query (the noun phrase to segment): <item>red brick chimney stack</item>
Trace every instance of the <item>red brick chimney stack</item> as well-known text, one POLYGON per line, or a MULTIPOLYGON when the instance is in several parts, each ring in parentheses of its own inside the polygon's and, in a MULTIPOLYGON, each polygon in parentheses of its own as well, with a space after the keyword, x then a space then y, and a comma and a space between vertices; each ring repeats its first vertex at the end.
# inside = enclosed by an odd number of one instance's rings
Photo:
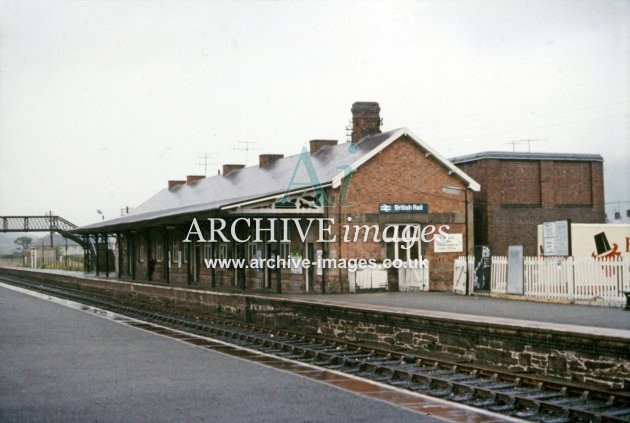
POLYGON ((262 154, 260 155, 259 156, 259 167, 263 167, 269 163, 282 158, 285 156, 282 154, 262 154))
POLYGON ((171 190, 175 187, 181 185, 186 184, 186 181, 184 180, 168 180, 168 189, 171 190))
POLYGON ((318 151, 324 147, 329 146, 333 146, 337 145, 337 140, 312 140, 309 142, 310 154, 311 156, 316 154, 318 151))
POLYGON ((203 175, 187 175, 186 180, 186 184, 191 185, 189 184, 193 184, 200 180, 204 179, 206 177, 203 175))
POLYGON ((352 114, 352 127, 351 142, 356 143, 366 136, 381 133, 380 126, 381 126, 380 111, 380 105, 376 102, 355 102, 352 106, 351 110, 352 114))
POLYGON ((223 167, 223 173, 222 171, 223 176, 227 176, 230 173, 234 171, 239 170, 245 167, 245 165, 239 164, 224 164, 223 167))

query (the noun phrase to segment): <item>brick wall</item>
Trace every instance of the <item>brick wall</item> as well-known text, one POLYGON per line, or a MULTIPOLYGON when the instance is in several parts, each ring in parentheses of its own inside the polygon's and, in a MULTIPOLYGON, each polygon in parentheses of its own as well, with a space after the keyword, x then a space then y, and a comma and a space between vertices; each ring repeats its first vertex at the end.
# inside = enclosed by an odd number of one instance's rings
MULTIPOLYGON (((445 224, 451 226, 447 233, 462 233, 465 241, 465 196, 463 192, 457 195, 443 193, 443 188, 447 186, 465 189, 464 182, 458 177, 449 174, 448 170, 432 156, 427 154, 414 141, 407 137, 403 137, 390 145, 374 158, 363 165, 353 174, 347 194, 347 201, 351 204, 340 207, 337 202, 330 215, 336 217, 335 233, 340 238, 338 223, 354 225, 377 225, 382 229, 390 223, 420 223, 422 227, 429 225, 439 226, 445 224), (428 203, 429 213, 405 214, 379 214, 379 204, 384 203, 405 203, 428 203), (353 221, 348 222, 349 216, 353 221)), ((434 253, 433 244, 422 244, 422 257, 430 260, 430 290, 449 290, 452 286, 453 260, 464 253, 434 253)), ((385 258, 385 243, 359 242, 336 242, 331 253, 347 258, 366 259, 374 258, 380 260, 385 258)), ((339 271, 337 277, 347 285, 347 272, 339 271)), ((334 194, 338 197, 340 193, 337 189, 334 194)))
POLYGON ((524 205, 539 206, 542 200, 541 194, 540 173, 540 169, 539 162, 505 160, 499 163, 497 177, 502 182, 500 185, 501 205, 514 206, 524 205), (513 183, 504 183, 509 180, 513 183))
POLYGON ((493 255, 507 255, 508 245, 524 245, 524 255, 537 255, 536 227, 546 220, 569 219, 575 223, 604 223, 604 206, 603 163, 596 161, 511 160, 491 159, 482 159, 457 165, 466 173, 479 182, 482 188, 480 193, 474 193, 476 211, 475 230, 475 238, 478 243, 489 245, 493 255))

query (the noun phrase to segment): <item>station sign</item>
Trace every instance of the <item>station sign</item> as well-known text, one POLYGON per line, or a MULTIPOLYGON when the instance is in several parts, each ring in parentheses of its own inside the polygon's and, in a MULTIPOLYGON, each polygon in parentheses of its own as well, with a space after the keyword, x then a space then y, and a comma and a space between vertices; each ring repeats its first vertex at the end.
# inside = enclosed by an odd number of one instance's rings
POLYGON ((450 233, 445 241, 441 242, 434 242, 434 252, 437 253, 463 252, 463 233, 450 233))
POLYGON ((402 213, 428 213, 428 203, 381 203, 379 207, 379 212, 387 214, 402 213))
POLYGON ((571 242, 571 225, 569 220, 560 220, 556 221, 545 221, 542 228, 543 236, 543 250, 542 252, 544 256, 567 256, 571 255, 571 250, 570 246, 571 242))

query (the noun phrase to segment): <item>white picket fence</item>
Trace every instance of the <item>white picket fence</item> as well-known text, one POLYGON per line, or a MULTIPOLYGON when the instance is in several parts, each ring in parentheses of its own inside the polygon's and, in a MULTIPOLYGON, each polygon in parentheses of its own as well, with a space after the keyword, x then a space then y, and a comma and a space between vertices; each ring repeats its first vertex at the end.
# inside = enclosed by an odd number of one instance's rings
POLYGON ((466 293, 466 285, 467 275, 470 280, 468 282, 468 286, 471 287, 473 286, 474 271, 474 256, 468 256, 468 260, 466 260, 466 256, 462 256, 455 260, 454 264, 453 287, 454 292, 462 294, 466 293))
POLYGON ((399 291, 404 292, 425 292, 429 290, 429 260, 427 259, 416 261, 413 266, 406 265, 398 270, 398 279, 399 291))
MULTIPOLYGON (((524 257, 524 295, 541 298, 582 301, 611 306, 624 306, 626 302, 624 292, 630 292, 630 257, 625 256, 612 259, 596 259, 589 257, 550 258, 538 257, 524 257)), ((493 256, 491 263, 491 279, 490 284, 492 293, 506 294, 507 290, 507 256, 493 256)), ((471 279, 469 287, 474 285, 472 281, 474 277, 473 266, 474 259, 471 255, 467 260, 464 256, 457 259, 454 266, 454 292, 464 292, 464 282, 466 275, 461 276, 468 261, 468 275, 471 279)))
MULTIPOLYGON (((429 290, 429 261, 425 258, 411 264, 405 263, 402 267, 397 270, 398 274, 398 289, 402 292, 424 292, 429 290)), ((361 290, 378 289, 388 289, 388 270, 382 264, 378 264, 375 268, 358 269, 354 271, 349 271, 349 288, 350 292, 357 292, 361 290)))

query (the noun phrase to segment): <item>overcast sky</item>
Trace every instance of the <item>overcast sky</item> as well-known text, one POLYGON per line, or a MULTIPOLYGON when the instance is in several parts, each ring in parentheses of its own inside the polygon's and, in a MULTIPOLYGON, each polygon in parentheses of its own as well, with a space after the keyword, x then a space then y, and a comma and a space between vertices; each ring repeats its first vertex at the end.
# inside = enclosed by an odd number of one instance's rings
POLYGON ((52 1, 0 0, 0 215, 41 214, 50 210, 81 226, 99 220, 98 208, 109 218, 119 217, 121 208, 137 206, 172 180, 204 172, 199 156, 210 153, 208 175, 213 175, 222 163, 245 163, 244 141, 249 141, 248 164, 255 164, 260 153, 296 154, 309 139, 328 138, 345 142, 351 104, 356 100, 380 102, 384 130, 406 126, 447 157, 492 150, 527 151, 527 138, 532 152, 595 153, 604 156, 607 208, 630 209, 630 1, 614 1, 324 1, 52 1))

